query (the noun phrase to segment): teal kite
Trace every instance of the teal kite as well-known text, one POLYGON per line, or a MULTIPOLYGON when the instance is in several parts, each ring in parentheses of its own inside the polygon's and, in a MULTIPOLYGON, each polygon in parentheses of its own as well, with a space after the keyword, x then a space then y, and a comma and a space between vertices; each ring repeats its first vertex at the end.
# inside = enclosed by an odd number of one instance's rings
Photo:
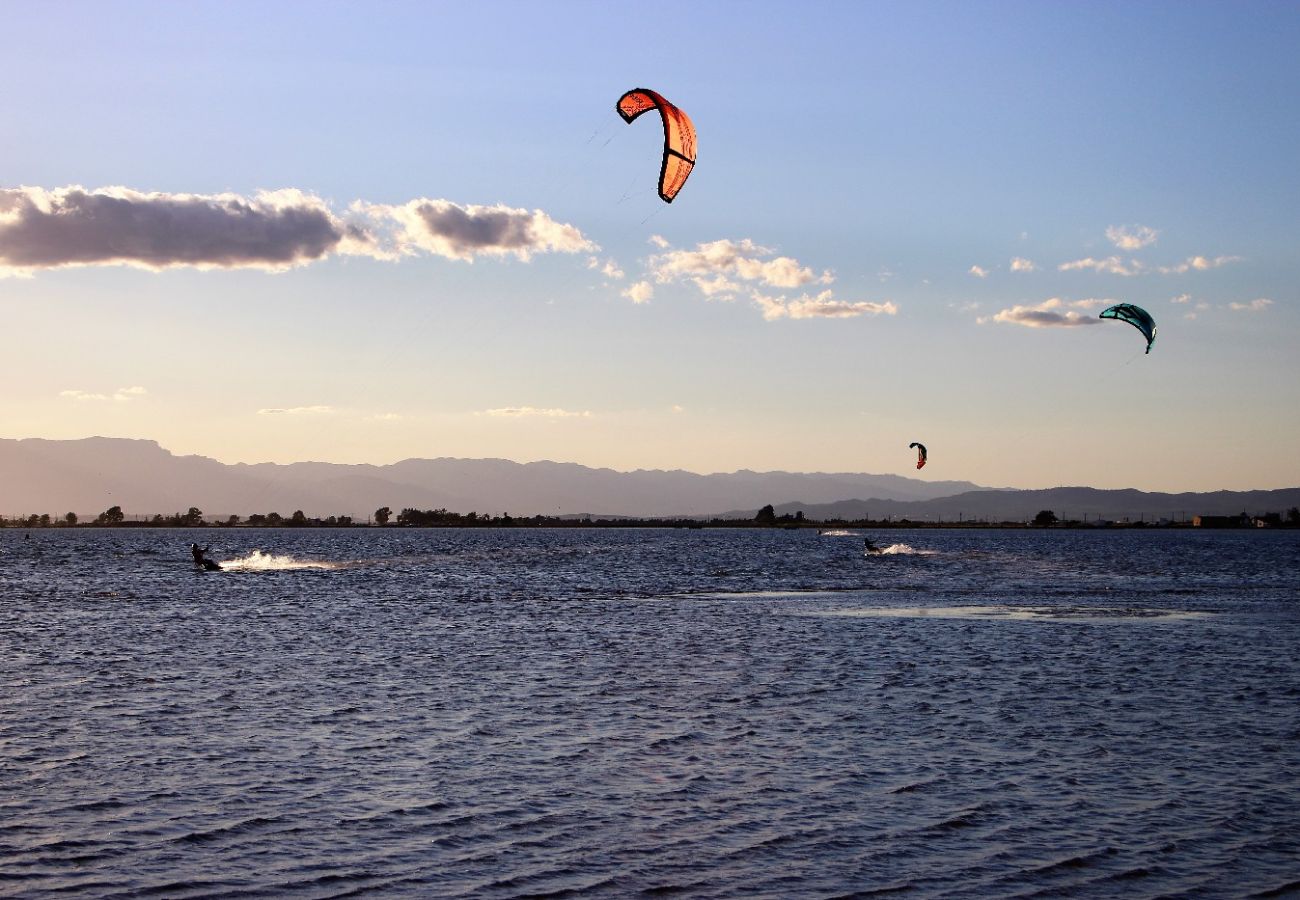
POLYGON ((1135 305, 1127 303, 1120 303, 1101 312, 1099 317, 1103 319, 1115 319, 1129 323, 1139 330, 1147 339, 1146 353, 1148 354, 1155 339, 1157 328, 1152 316, 1143 309, 1135 305))

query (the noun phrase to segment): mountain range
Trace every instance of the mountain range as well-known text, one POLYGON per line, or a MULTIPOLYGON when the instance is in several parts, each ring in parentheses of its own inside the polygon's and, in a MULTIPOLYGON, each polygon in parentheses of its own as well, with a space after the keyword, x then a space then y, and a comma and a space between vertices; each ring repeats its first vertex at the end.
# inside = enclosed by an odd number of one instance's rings
POLYGON ((387 465, 304 462, 289 464, 226 464, 201 456, 176 456, 153 441, 96 437, 77 440, 0 439, 0 514, 11 517, 48 513, 57 518, 70 511, 84 518, 118 505, 129 516, 167 515, 197 506, 210 521, 236 514, 302 511, 308 516, 348 515, 363 521, 379 507, 433 509, 492 514, 751 518, 760 507, 771 503, 779 513, 802 511, 810 519, 905 518, 919 520, 1026 520, 1042 509, 1053 509, 1060 517, 1179 519, 1197 515, 1280 512, 1300 504, 1300 488, 1267 491, 1164 494, 1074 487, 1032 491, 987 488, 964 481, 927 481, 893 475, 738 471, 705 475, 679 470, 639 470, 628 472, 547 461, 520 463, 499 459, 409 459, 387 465))

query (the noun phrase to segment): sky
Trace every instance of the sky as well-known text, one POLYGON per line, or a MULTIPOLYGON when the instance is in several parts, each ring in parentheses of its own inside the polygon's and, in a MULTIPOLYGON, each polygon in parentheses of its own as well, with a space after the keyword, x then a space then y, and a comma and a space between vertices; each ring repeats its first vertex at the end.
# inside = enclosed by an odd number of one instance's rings
POLYGON ((239 462, 389 463, 414 456, 545 459, 618 469, 865 471, 1024 489, 1071 485, 1180 492, 1300 486, 1300 53, 1300 2, 787 2, 36 3, 0 0, 9 40, 0 59, 0 291, 7 375, 0 390, 0 437, 70 439, 99 435, 152 439, 173 452, 239 462), (698 163, 672 205, 655 195, 664 135, 654 114, 625 125, 614 109, 619 95, 635 87, 654 89, 686 112, 698 131, 698 163), (1120 301, 1148 309, 1160 328, 1150 354, 1138 329, 1097 315, 1120 301), (911 441, 929 446, 929 465, 917 472, 911 441))

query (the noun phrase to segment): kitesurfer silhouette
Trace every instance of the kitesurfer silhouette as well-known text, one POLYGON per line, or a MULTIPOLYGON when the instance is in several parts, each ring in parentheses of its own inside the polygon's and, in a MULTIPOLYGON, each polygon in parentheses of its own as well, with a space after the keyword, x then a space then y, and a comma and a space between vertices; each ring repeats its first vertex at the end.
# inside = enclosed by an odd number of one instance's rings
POLYGON ((200 549, 196 542, 191 544, 191 552, 196 566, 206 570, 216 570, 220 568, 219 564, 206 558, 205 555, 210 548, 210 545, 200 549))

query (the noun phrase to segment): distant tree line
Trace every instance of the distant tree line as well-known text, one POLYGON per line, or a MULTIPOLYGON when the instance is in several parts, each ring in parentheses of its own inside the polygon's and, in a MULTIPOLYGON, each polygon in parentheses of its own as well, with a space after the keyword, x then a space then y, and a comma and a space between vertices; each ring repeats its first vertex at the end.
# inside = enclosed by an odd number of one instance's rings
MULTIPOLYGON (((374 524, 383 527, 457 528, 476 527, 706 527, 804 528, 809 527, 1026 527, 1077 527, 1090 522, 1059 518, 1053 510, 1040 510, 1029 522, 973 520, 938 522, 893 518, 882 521, 865 518, 814 520, 806 518, 802 511, 777 515, 772 504, 763 506, 752 519, 722 519, 547 516, 513 517, 507 512, 497 516, 473 512, 461 514, 442 508, 431 510, 405 508, 394 517, 390 507, 379 507, 372 516, 374 524)), ((350 516, 307 517, 301 509, 286 517, 277 512, 255 513, 243 518, 235 514, 217 521, 208 521, 197 507, 165 516, 161 514, 129 519, 116 504, 85 523, 75 513, 70 512, 57 519, 48 514, 8 517, 0 516, 0 527, 36 528, 97 527, 301 527, 368 527, 371 522, 357 522, 350 516)), ((1300 508, 1292 507, 1283 514, 1274 512, 1255 516, 1199 517, 1212 521, 1215 527, 1247 526, 1300 527, 1300 508)), ((1156 522, 1119 522, 1119 527, 1155 526, 1156 522)), ((1090 524, 1116 526, 1115 522, 1104 522, 1097 518, 1090 524)))
POLYGON ((67 513, 61 520, 53 521, 49 515, 8 518, 0 515, 0 527, 164 527, 233 527, 237 526, 270 527, 348 527, 355 524, 351 516, 308 517, 300 509, 287 518, 276 512, 265 514, 253 514, 244 519, 235 514, 216 521, 207 521, 199 508, 191 507, 184 513, 179 512, 169 515, 156 514, 152 516, 128 519, 120 506, 114 505, 88 522, 81 522, 75 513, 67 513))

